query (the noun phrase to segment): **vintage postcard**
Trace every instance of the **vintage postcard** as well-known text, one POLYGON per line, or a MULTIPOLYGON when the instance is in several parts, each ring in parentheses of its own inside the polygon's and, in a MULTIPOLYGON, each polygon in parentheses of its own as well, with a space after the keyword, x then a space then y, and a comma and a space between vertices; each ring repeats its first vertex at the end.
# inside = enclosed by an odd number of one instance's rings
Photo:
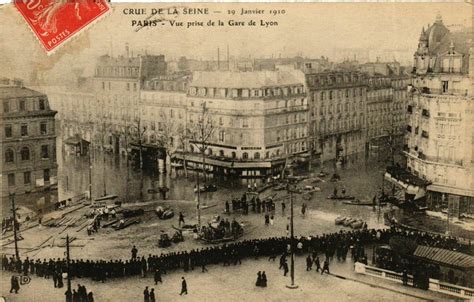
POLYGON ((473 3, 469 2, 397 3, 118 3, 102 0, 17 0, 0 6, 0 89, 1 279, 0 301, 200 301, 400 301, 473 299, 474 295, 474 137, 473 133, 474 75, 473 3))

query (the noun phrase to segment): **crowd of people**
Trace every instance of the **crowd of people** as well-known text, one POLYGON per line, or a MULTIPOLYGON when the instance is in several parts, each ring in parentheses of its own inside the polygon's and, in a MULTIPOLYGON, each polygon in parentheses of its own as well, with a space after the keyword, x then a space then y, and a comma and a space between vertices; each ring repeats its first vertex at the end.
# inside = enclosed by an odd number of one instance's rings
MULTIPOLYGON (((451 237, 444 237, 422 232, 406 231, 400 229, 392 228, 384 230, 374 230, 342 231, 335 233, 315 236, 295 238, 293 242, 289 237, 275 237, 263 239, 246 240, 185 251, 165 253, 158 255, 139 256, 138 249, 134 247, 131 259, 103 260, 75 259, 70 261, 69 268, 71 278, 90 278, 97 281, 105 282, 109 279, 133 276, 141 276, 146 277, 148 273, 155 274, 165 274, 170 271, 181 269, 185 271, 193 270, 197 267, 201 267, 203 272, 207 270, 206 266, 214 264, 235 265, 245 258, 272 257, 286 253, 292 249, 298 254, 310 254, 315 261, 319 254, 323 254, 328 262, 332 261, 334 256, 340 261, 344 261, 349 252, 354 261, 367 262, 365 247, 369 244, 387 244, 392 236, 401 236, 410 238, 420 244, 460 251, 470 248, 451 237)), ((24 275, 31 274, 53 280, 55 287, 61 287, 62 280, 61 276, 68 271, 66 259, 31 259, 27 258, 23 260, 3 255, 1 262, 2 270, 17 272, 24 275)))
POLYGON ((253 196, 248 195, 245 193, 239 198, 233 198, 230 203, 226 200, 225 207, 225 212, 230 214, 230 209, 232 209, 232 212, 242 211, 243 214, 248 215, 250 208, 253 213, 271 212, 275 212, 275 204, 272 198, 266 198, 262 199, 256 194, 253 196))
POLYGON ((231 222, 227 219, 222 219, 218 216, 218 223, 217 221, 213 224, 209 222, 208 226, 203 226, 199 232, 201 237, 202 238, 208 241, 216 241, 221 240, 225 238, 231 238, 235 239, 239 237, 239 236, 243 234, 243 228, 235 219, 231 222))

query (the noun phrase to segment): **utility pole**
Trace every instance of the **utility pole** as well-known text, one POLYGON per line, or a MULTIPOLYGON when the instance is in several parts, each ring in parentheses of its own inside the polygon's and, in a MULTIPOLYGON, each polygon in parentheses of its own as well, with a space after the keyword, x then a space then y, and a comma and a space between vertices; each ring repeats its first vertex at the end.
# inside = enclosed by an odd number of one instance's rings
POLYGON ((17 240, 18 242, 17 233, 17 219, 16 212, 15 201, 14 199, 15 193, 10 193, 11 203, 12 207, 13 219, 13 228, 14 236, 15 254, 17 260, 19 260, 20 259, 19 254, 18 245, 17 240))
POLYGON ((290 268, 291 284, 286 286, 288 287, 286 288, 294 289, 298 288, 298 285, 295 285, 294 278, 294 253, 295 249, 294 238, 294 222, 293 224, 294 216, 293 195, 293 189, 292 187, 289 183, 287 187, 290 199, 290 237, 291 257, 290 268))
POLYGON ((89 171, 89 197, 92 202, 92 163, 91 156, 92 148, 92 144, 89 145, 89 151, 88 149, 89 155, 88 159, 89 171))
POLYGON ((197 210, 198 224, 199 228, 201 227, 201 223, 200 206, 200 190, 199 173, 199 167, 198 165, 197 174, 197 210))
POLYGON ((68 302, 72 301, 71 279, 70 272, 70 256, 69 237, 67 233, 66 238, 66 251, 67 269, 67 285, 66 302, 68 302))

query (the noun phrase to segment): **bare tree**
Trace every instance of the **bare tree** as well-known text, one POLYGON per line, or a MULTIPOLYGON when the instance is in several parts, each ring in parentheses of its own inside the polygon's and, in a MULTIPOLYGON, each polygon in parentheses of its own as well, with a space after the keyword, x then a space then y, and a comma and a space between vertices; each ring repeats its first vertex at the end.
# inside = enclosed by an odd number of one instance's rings
POLYGON ((140 179, 140 200, 143 200, 143 148, 144 134, 145 134, 147 130, 147 126, 142 123, 141 119, 138 115, 133 119, 133 123, 131 126, 132 131, 134 135, 139 148, 139 157, 140 179))
POLYGON ((206 158, 205 153, 209 146, 216 129, 214 122, 206 106, 205 101, 202 105, 202 110, 198 118, 198 122, 193 125, 194 126, 191 130, 191 139, 194 144, 198 149, 202 156, 203 170, 204 178, 206 182, 205 162, 206 158))
POLYGON ((190 130, 183 125, 179 125, 177 131, 177 135, 181 149, 182 149, 183 162, 183 166, 184 172, 186 178, 188 177, 187 170, 187 166, 186 157, 187 147, 189 140, 191 136, 190 134, 190 130))
MULTIPOLYGON (((164 110, 160 110, 159 117, 160 115, 160 123, 159 130, 157 138, 159 146, 165 149, 166 154, 171 160, 171 156, 177 151, 175 140, 177 133, 178 128, 175 121, 170 116, 168 116, 164 110)), ((167 165, 167 171, 170 171, 169 167, 167 165)), ((165 161, 166 164, 166 158, 165 161)))

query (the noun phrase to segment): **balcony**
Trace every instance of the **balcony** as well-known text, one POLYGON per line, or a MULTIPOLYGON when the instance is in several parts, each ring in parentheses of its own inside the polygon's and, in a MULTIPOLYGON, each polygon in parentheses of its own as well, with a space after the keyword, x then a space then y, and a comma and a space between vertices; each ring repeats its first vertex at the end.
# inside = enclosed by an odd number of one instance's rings
POLYGON ((430 114, 428 110, 426 109, 422 109, 422 117, 427 118, 431 117, 430 116, 430 114))
POLYGON ((422 137, 428 139, 429 137, 429 136, 428 132, 423 130, 421 134, 422 137))

